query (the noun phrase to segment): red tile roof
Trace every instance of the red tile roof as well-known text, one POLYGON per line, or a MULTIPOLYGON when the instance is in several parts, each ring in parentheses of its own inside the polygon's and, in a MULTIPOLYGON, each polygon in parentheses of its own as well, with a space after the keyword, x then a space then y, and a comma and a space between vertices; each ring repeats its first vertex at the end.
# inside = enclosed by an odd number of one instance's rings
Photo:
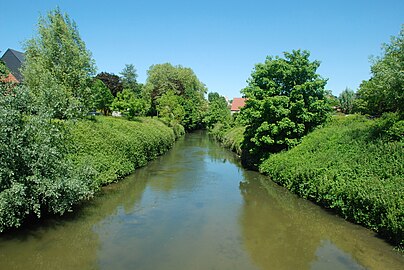
POLYGON ((245 106, 245 104, 246 98, 234 98, 232 102, 231 111, 238 111, 245 106))
POLYGON ((0 81, 2 81, 6 83, 17 83, 19 82, 10 72, 9 75, 7 77, 1 78, 0 77, 0 81))

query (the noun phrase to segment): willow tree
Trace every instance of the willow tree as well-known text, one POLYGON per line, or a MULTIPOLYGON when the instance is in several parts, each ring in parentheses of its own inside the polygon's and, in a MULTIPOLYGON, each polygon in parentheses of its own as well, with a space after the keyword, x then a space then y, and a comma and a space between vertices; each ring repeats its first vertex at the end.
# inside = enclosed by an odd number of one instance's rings
POLYGON ((41 16, 38 23, 37 35, 33 38, 27 41, 25 45, 26 59, 22 71, 24 78, 24 83, 27 85, 37 101, 38 106, 38 110, 46 111, 53 117, 63 119, 85 115, 88 112, 91 105, 91 79, 95 73, 95 65, 90 53, 86 48, 84 41, 81 38, 76 24, 67 14, 63 14, 59 8, 51 11, 44 17, 41 16))

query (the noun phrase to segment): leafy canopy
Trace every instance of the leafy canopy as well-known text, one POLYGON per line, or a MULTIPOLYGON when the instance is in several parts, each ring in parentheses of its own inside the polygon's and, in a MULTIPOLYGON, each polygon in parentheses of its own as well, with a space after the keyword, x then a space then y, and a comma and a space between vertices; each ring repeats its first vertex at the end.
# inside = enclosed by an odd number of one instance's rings
POLYGON ((110 107, 114 99, 114 98, 111 92, 100 79, 95 79, 92 86, 93 94, 93 100, 94 104, 93 105, 93 109, 97 109, 102 111, 104 115, 107 115, 110 111, 110 107))
POLYGON ((343 113, 349 114, 353 112, 354 105, 356 96, 354 91, 348 88, 345 89, 345 90, 341 92, 338 98, 339 102, 339 105, 343 113))
POLYGON ((120 72, 122 84, 124 89, 128 89, 134 92, 136 96, 140 97, 141 93, 141 88, 139 84, 137 82, 137 76, 138 78, 136 67, 132 64, 126 64, 124 69, 120 72))
POLYGON ((136 97, 135 93, 129 89, 125 89, 121 92, 118 92, 116 97, 113 101, 111 105, 112 110, 120 112, 124 114, 130 119, 131 119, 137 116, 145 116, 150 106, 148 102, 144 99, 136 97))
POLYGON ((373 59, 373 64, 371 68, 372 78, 366 81, 363 81, 358 92, 359 99, 358 101, 362 108, 363 112, 375 115, 380 115, 386 112, 396 112, 400 114, 402 119, 404 112, 404 31, 404 25, 403 25, 399 34, 397 37, 392 37, 389 44, 384 44, 382 56, 373 59))
POLYGON ((288 149, 298 144, 303 136, 326 120, 330 109, 324 88, 326 84, 326 80, 316 73, 321 62, 309 60, 310 53, 307 51, 295 50, 290 53, 284 52, 284 58, 276 57, 268 57, 264 63, 257 64, 248 81, 248 86, 242 92, 248 100, 245 107, 241 111, 241 116, 246 124, 245 137, 243 144, 243 161, 246 166, 255 168, 262 159, 266 158, 269 154, 288 149))
POLYGON ((104 72, 100 72, 102 73, 97 74, 96 78, 102 81, 110 90, 113 96, 116 97, 118 93, 122 92, 123 88, 123 85, 121 80, 120 77, 112 73, 104 72))
POLYGON ((36 112, 36 104, 28 88, 22 85, 9 88, 4 84, 0 84, 0 212, 0 232, 9 227, 19 227, 27 216, 34 214, 39 217, 46 212, 61 214, 72 209, 72 205, 77 203, 86 198, 91 197, 94 192, 95 187, 92 182, 92 174, 86 166, 78 168, 66 160, 66 138, 67 134, 64 122, 50 119, 46 114, 36 112))
POLYGON ((187 68, 180 66, 174 66, 169 63, 152 65, 148 71, 148 77, 145 85, 143 89, 143 96, 147 98, 150 102, 151 106, 149 113, 151 115, 157 115, 159 108, 158 109, 159 99, 162 98, 167 92, 182 98, 177 100, 185 112, 181 123, 186 130, 193 130, 200 127, 206 108, 206 101, 203 95, 207 92, 205 85, 201 82, 199 80, 191 68, 187 68))
POLYGON ((220 96, 217 92, 213 92, 208 94, 208 102, 209 100, 208 108, 207 112, 204 118, 204 122, 205 122, 208 128, 213 128, 213 126, 217 123, 221 123, 225 126, 229 125, 231 121, 231 117, 230 110, 228 107, 228 104, 225 98, 226 97, 220 96))
POLYGON ((70 18, 67 14, 62 14, 61 10, 58 8, 49 12, 46 17, 40 17, 38 24, 38 35, 32 39, 27 41, 25 45, 26 59, 22 71, 24 78, 24 82, 32 92, 37 100, 38 109, 47 111, 54 117, 63 119, 80 116, 87 114, 90 106, 91 88, 91 78, 95 72, 95 66, 90 52, 86 49, 85 44, 80 37, 76 24, 70 18))
POLYGON ((7 77, 9 75, 9 71, 5 64, 1 59, 0 61, 0 81, 3 78, 7 77))

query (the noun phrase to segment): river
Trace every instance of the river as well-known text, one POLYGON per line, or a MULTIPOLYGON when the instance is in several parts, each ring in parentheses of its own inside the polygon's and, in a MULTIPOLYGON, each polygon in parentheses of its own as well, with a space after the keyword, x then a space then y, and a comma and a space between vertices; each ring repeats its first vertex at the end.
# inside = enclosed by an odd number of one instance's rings
POLYGON ((235 155, 219 146, 204 132, 196 132, 181 138, 169 152, 153 161, 118 183, 105 187, 97 197, 62 218, 47 218, 36 224, 0 236, 0 269, 213 269, 404 269, 404 257, 371 231, 346 221, 268 181, 264 175, 241 168, 235 155))

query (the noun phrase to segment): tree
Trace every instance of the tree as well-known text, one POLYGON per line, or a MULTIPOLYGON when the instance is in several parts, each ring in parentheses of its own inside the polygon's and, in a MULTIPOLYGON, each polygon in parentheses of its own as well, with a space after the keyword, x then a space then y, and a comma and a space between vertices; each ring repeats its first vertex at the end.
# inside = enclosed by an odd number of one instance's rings
POLYGON ((140 97, 141 93, 141 88, 139 84, 137 82, 137 77, 138 77, 136 69, 134 65, 132 64, 126 64, 124 69, 120 72, 122 84, 124 89, 128 89, 134 92, 137 97, 140 97))
POLYGON ((9 75, 9 71, 5 64, 1 59, 0 61, 0 80, 1 78, 5 78, 9 75))
POLYGON ((87 114, 90 106, 91 94, 91 79, 95 72, 95 66, 90 52, 86 49, 85 44, 80 37, 76 24, 71 20, 67 14, 62 14, 59 8, 49 12, 46 17, 40 17, 38 25, 38 33, 36 37, 30 40, 25 44, 26 58, 22 71, 24 78, 24 82, 29 88, 37 100, 38 109, 46 110, 54 117, 63 119, 73 117, 78 117, 87 114))
POLYGON ((169 63, 154 65, 148 70, 148 77, 145 85, 143 88, 143 95, 150 101, 151 107, 148 115, 157 115, 158 109, 157 111, 158 100, 166 93, 171 92, 175 95, 182 97, 180 105, 184 108, 185 114, 181 123, 186 130, 193 130, 200 127, 206 108, 206 102, 204 95, 206 92, 206 87, 196 76, 192 69, 179 66, 174 66, 169 63))
POLYGON ((383 52, 381 57, 373 58, 373 64, 371 68, 372 75, 370 79, 362 82, 358 91, 359 102, 365 110, 363 112, 375 115, 380 115, 386 112, 396 112, 400 114, 402 119, 404 114, 404 31, 404 24, 398 36, 391 38, 390 44, 383 44, 383 52))
POLYGON ((114 100, 111 105, 111 107, 114 111, 118 111, 123 113, 127 115, 130 119, 135 117, 136 116, 142 116, 146 115, 147 111, 148 111, 150 106, 148 102, 144 99, 140 98, 137 98, 133 92, 128 89, 124 89, 123 91, 118 93, 116 98, 114 100))
POLYGON ((102 72, 98 74, 97 74, 96 78, 102 81, 110 90, 113 96, 116 97, 118 93, 122 92, 123 88, 123 85, 121 80, 120 77, 112 73, 102 72))
POLYGON ((353 112, 355 96, 355 92, 352 90, 348 88, 345 89, 345 90, 341 92, 338 98, 340 107, 343 113, 348 114, 352 113, 353 112))
POLYGON ((66 160, 66 129, 65 122, 49 118, 48 114, 37 111, 37 105, 28 88, 20 85, 10 88, 0 83, 0 212, 0 232, 9 227, 19 227, 25 218, 33 214, 39 217, 43 214, 48 212, 56 214, 61 214, 72 209, 72 205, 92 196, 95 190, 90 168, 78 168, 66 160))
POLYGON ((110 107, 114 99, 114 98, 111 92, 100 79, 95 79, 93 83, 92 90, 93 88, 93 96, 94 102, 93 106, 95 110, 96 109, 102 110, 103 114, 106 115, 110 112, 110 107))
POLYGON ((326 99, 326 92, 324 88, 327 81, 315 72, 321 63, 309 60, 310 53, 308 51, 294 50, 290 53, 284 52, 284 58, 276 57, 268 57, 264 63, 257 64, 248 81, 248 86, 242 91, 247 99, 245 107, 241 111, 241 115, 247 124, 244 139, 242 160, 245 166, 255 168, 260 162, 271 154, 288 149, 298 144, 303 136, 326 120, 330 111, 330 107, 326 99))
POLYGON ((205 122, 208 128, 212 128, 216 123, 221 123, 225 126, 229 125, 231 121, 231 115, 226 99, 222 96, 220 96, 217 92, 213 92, 208 94, 208 102, 209 100, 208 108, 207 112, 204 118, 204 122, 205 122))
POLYGON ((183 120, 185 115, 185 111, 183 106, 180 104, 183 104, 183 99, 182 97, 177 95, 172 91, 170 90, 162 95, 158 100, 157 102, 157 106, 158 116, 166 120, 170 126, 174 126, 176 124, 182 123, 183 120))

